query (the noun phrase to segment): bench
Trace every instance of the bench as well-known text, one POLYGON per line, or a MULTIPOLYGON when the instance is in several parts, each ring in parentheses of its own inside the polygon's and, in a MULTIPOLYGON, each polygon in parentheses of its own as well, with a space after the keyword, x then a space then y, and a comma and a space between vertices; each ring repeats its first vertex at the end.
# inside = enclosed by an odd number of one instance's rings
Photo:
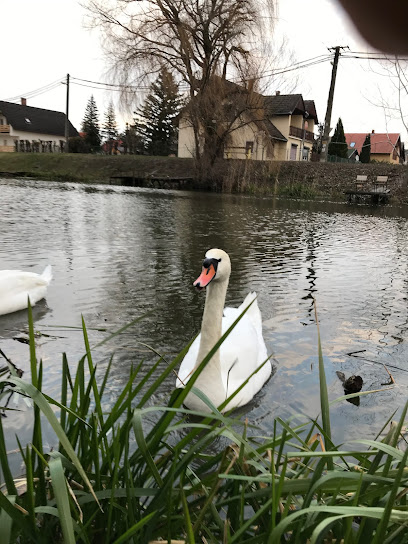
POLYGON ((360 191, 366 188, 368 176, 366 175, 357 175, 355 185, 355 189, 356 191, 360 191))
POLYGON ((375 192, 386 192, 388 188, 388 176, 377 176, 375 181, 373 183, 373 188, 375 192))

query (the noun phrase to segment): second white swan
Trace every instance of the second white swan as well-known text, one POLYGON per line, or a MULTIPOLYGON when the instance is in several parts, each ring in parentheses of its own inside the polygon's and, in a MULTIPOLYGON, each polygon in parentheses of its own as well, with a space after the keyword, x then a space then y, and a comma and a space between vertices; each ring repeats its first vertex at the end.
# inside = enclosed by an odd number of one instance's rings
POLYGON ((32 307, 46 295, 47 288, 52 279, 52 269, 50 265, 47 265, 42 274, 17 270, 0 270, 0 315, 9 314, 27 308, 29 296, 32 307))
MULTIPOLYGON (((206 253, 201 274, 193 285, 200 290, 206 288, 206 299, 202 323, 201 332, 192 344, 181 365, 175 387, 183 388, 195 370, 225 332, 241 314, 248 305, 252 304, 202 371, 194 385, 199 389, 218 407, 247 380, 256 369, 260 368, 222 411, 229 410, 247 404, 262 387, 271 374, 271 367, 262 333, 262 318, 256 299, 256 293, 249 293, 242 304, 237 308, 224 308, 226 295, 231 269, 230 258, 224 250, 212 249, 206 253)), ((190 392, 183 403, 189 408, 209 412, 210 408, 194 393, 190 392)))

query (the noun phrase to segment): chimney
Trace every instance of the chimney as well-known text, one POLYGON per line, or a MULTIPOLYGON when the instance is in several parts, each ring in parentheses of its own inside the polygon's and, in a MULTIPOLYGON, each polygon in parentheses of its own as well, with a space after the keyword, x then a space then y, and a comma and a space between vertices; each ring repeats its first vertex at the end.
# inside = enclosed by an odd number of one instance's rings
POLYGON ((373 130, 370 132, 373 134, 376 132, 373 130))
POLYGON ((26 98, 21 97, 21 104, 22 106, 26 106, 27 104, 27 102, 26 98))
POLYGON ((279 96, 280 95, 280 91, 276 91, 276 96, 279 96))

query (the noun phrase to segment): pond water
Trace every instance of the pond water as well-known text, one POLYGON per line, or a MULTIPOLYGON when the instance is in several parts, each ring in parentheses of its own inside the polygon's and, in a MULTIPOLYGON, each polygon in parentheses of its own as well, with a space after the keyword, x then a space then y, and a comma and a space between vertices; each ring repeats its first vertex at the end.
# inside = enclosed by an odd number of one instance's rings
MULTIPOLYGON (((363 390, 382 389, 389 378, 384 363, 397 381, 394 388, 362 397, 358 405, 344 401, 332 407, 332 427, 335 443, 350 438, 375 436, 392 412, 405 403, 408 380, 408 220, 407 208, 352 206, 345 203, 303 202, 240 196, 20 180, 0 179, 0 269, 19 269, 41 272, 48 262, 53 266, 54 277, 45 299, 34 308, 35 329, 49 335, 38 338, 37 350, 44 363, 44 391, 53 396, 59 393, 62 352, 66 352, 72 369, 84 352, 80 315, 84 315, 92 345, 144 313, 153 313, 96 352, 94 357, 102 369, 114 352, 114 373, 108 385, 110 398, 114 399, 122 389, 132 365, 144 359, 146 367, 157 359, 142 343, 148 344, 171 359, 199 330, 205 295, 194 290, 191 283, 198 277, 206 249, 221 247, 230 254, 233 268, 227 298, 228 306, 239 305, 250 289, 257 291, 268 351, 273 355, 275 374, 242 413, 268 434, 276 417, 302 413, 314 418, 320 413, 316 326, 312 298, 316 299, 330 400, 345 394, 336 371, 363 376, 363 390)), ((28 345, 15 340, 26 330, 27 312, 23 311, 0 317, 0 348, 29 377, 28 345)), ((14 445, 14 433, 29 441, 31 411, 20 398, 10 402, 19 412, 10 412, 3 420, 11 449, 14 445)), ((150 402, 164 403, 175 384, 172 376, 150 402)))

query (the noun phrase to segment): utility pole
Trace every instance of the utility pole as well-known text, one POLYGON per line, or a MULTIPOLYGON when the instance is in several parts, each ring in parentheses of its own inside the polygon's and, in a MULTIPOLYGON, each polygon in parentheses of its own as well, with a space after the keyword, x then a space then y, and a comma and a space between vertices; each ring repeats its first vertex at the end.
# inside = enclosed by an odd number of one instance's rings
POLYGON ((66 107, 65 128, 65 152, 68 153, 69 151, 69 82, 70 76, 71 75, 67 74, 66 81, 66 107))
POLYGON ((335 50, 333 64, 332 73, 328 99, 322 139, 322 145, 321 162, 326 162, 328 154, 328 148, 330 129, 333 100, 337 71, 338 63, 340 55, 340 49, 345 49, 349 46, 337 46, 329 49, 329 51, 335 50))

